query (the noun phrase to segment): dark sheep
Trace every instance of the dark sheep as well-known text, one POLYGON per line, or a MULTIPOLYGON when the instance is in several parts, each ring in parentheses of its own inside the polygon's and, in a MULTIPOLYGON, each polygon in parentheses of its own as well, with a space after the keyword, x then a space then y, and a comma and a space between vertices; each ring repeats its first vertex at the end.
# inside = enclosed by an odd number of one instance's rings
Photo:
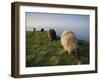
POLYGON ((55 40, 57 38, 56 33, 57 32, 53 29, 50 29, 48 33, 48 38, 51 40, 55 40))
POLYGON ((36 28, 33 28, 33 31, 36 31, 36 28))
POLYGON ((44 32, 44 28, 41 28, 41 32, 44 32))

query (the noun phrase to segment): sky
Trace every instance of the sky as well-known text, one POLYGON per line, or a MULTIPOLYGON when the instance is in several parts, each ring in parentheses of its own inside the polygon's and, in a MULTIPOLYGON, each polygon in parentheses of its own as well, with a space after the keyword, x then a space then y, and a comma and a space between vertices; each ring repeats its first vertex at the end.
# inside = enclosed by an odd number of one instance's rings
POLYGON ((47 31, 50 29, 55 29, 58 36, 59 34, 59 37, 64 30, 68 30, 72 31, 76 34, 77 38, 84 40, 89 40, 89 22, 90 24, 89 19, 89 15, 70 14, 66 14, 52 13, 38 13, 30 12, 26 12, 25 18, 26 22, 25 21, 26 25, 25 23, 26 27, 26 31, 32 31, 35 26, 36 30, 41 30, 39 29, 43 28, 47 31))

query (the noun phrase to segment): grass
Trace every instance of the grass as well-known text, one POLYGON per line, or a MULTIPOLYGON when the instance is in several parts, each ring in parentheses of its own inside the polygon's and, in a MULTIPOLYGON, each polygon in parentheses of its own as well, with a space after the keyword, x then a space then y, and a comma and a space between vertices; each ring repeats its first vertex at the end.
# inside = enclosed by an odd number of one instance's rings
MULTIPOLYGON (((26 67, 44 66, 48 66, 63 65, 76 65, 77 63, 78 62, 74 59, 76 58, 74 58, 66 52, 64 50, 60 43, 60 40, 58 40, 50 41, 48 38, 47 33, 46 31, 42 32, 38 31, 32 32, 33 31, 28 32, 27 30, 26 35, 26 67)), ((81 55, 80 53, 81 62, 83 62, 80 64, 89 64, 89 42, 81 40, 78 41, 78 42, 80 50, 81 55)))

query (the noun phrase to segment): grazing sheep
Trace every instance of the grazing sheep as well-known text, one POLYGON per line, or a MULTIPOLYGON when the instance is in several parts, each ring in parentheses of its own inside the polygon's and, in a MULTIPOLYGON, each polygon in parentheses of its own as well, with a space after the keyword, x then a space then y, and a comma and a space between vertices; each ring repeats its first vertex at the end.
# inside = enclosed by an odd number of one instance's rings
POLYGON ((48 33, 48 38, 51 40, 55 40, 57 36, 56 35, 56 31, 54 29, 50 29, 48 33))
POLYGON ((61 35, 61 44, 66 52, 67 50, 68 52, 68 53, 73 55, 78 61, 78 64, 82 63, 80 61, 80 54, 77 41, 74 33, 70 31, 64 31, 61 35))
POLYGON ((41 28, 41 32, 45 31, 44 30, 44 28, 41 28))

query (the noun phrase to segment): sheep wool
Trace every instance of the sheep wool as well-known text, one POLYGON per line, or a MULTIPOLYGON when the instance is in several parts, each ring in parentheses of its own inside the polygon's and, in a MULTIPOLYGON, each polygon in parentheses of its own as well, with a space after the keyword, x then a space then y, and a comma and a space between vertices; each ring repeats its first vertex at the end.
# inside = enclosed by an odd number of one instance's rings
POLYGON ((51 40, 55 40, 57 36, 56 35, 56 31, 54 29, 50 29, 48 33, 48 38, 51 40))
POLYGON ((61 35, 61 44, 66 52, 67 50, 70 55, 71 53, 71 52, 78 48, 78 46, 76 38, 74 33, 70 31, 64 31, 61 35))

